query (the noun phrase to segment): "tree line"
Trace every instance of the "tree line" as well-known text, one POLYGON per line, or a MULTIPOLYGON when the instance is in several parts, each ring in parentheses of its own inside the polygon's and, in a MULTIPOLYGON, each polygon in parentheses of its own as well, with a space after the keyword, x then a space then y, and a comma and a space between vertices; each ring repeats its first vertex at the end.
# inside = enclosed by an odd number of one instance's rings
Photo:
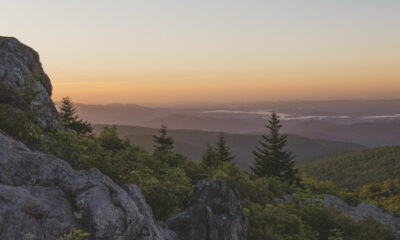
MULTIPOLYGON (((297 175, 298 171, 295 167, 294 157, 290 151, 286 149, 287 139, 287 135, 280 133, 282 125, 280 122, 279 117, 276 113, 272 113, 265 127, 267 132, 262 135, 258 145, 253 152, 254 158, 253 165, 249 167, 253 174, 259 177, 272 176, 282 177, 292 182, 298 181, 297 175)), ((223 131, 218 136, 215 145, 208 144, 202 156, 202 162, 210 168, 214 168, 225 162, 232 162, 235 158, 226 140, 223 131)), ((61 118, 64 123, 66 128, 72 129, 83 134, 90 134, 93 129, 89 123, 78 118, 77 111, 69 97, 67 97, 62 100, 60 111, 61 118)), ((174 152, 174 141, 172 137, 168 136, 167 126, 161 125, 158 135, 153 136, 154 144, 154 151, 162 155, 174 152)))

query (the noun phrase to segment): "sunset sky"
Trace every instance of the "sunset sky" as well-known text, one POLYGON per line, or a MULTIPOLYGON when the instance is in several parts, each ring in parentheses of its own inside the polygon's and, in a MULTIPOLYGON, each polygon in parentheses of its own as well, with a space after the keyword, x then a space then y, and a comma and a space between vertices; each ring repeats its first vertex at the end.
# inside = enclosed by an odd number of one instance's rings
POLYGON ((38 51, 44 68, 51 78, 54 90, 53 98, 56 102, 64 96, 70 96, 75 102, 90 103, 113 103, 160 104, 178 102, 235 102, 277 100, 378 99, 400 98, 400 0, 317 0, 270 1, 266 0, 201 0, 197 1, 181 0, 145 0, 141 1, 125 0, 64 0, 18 0, 8 1, 0 0, 0 36, 13 36, 38 51))

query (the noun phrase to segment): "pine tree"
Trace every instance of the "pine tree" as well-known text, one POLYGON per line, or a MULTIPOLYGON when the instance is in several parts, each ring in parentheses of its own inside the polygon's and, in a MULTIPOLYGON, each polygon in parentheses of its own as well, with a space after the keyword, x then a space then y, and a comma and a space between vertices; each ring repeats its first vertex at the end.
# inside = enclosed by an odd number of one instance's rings
POLYGON ((160 135, 159 136, 153 135, 154 142, 157 144, 154 147, 155 151, 161 152, 164 153, 169 152, 173 152, 173 145, 174 141, 173 138, 167 136, 167 128, 165 125, 161 125, 161 127, 159 131, 160 135))
POLYGON ((84 134, 90 134, 93 130, 92 126, 91 125, 88 121, 84 121, 78 117, 76 108, 69 97, 64 97, 62 101, 60 108, 60 113, 61 119, 64 123, 65 127, 74 130, 79 133, 84 134))
POLYGON ((202 162, 208 167, 216 167, 218 166, 220 162, 219 161, 219 155, 215 149, 209 144, 207 144, 206 148, 202 156, 202 162))
POLYGON ((216 151, 218 155, 218 158, 220 162, 230 162, 236 157, 231 153, 230 148, 227 144, 223 132, 221 132, 218 137, 218 139, 216 145, 216 151))
POLYGON ((60 108, 60 112, 61 120, 65 123, 69 123, 73 122, 76 118, 77 109, 74 106, 70 98, 68 97, 64 97, 62 100, 60 108))
POLYGON ((252 167, 250 167, 254 174, 260 177, 267 176, 276 176, 283 177, 292 182, 297 180, 296 173, 297 175, 297 169, 295 169, 294 157, 291 152, 284 149, 287 143, 287 135, 280 134, 279 132, 282 126, 280 123, 279 118, 277 114, 273 113, 266 126, 269 132, 270 133, 262 136, 262 141, 259 142, 260 146, 256 146, 256 151, 253 152, 255 159, 252 167))

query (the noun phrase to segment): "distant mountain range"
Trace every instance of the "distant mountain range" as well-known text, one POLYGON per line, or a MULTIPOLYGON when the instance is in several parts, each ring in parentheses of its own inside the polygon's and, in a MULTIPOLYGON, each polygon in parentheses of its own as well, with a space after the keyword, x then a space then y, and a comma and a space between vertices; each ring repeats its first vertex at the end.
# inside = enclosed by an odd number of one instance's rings
MULTIPOLYGON (((294 153, 298 160, 332 152, 353 151, 366 149, 367 147, 357 144, 318 139, 314 139, 293 135, 289 135, 287 147, 294 153)), ((175 147, 176 151, 187 156, 196 161, 200 161, 203 152, 207 143, 214 144, 219 132, 211 132, 195 130, 169 130, 169 135, 173 137, 175 141, 175 147)), ((225 136, 227 141, 236 157, 235 161, 241 169, 246 169, 252 164, 253 158, 252 152, 260 139, 260 135, 250 134, 234 134, 226 133, 225 136)), ((134 144, 142 146, 147 150, 152 150, 153 146, 153 142, 152 135, 158 134, 158 129, 133 126, 117 126, 120 135, 129 139, 134 144)), ((99 133, 105 125, 94 125, 95 133, 99 133)))
POLYGON ((350 124, 339 124, 314 120, 299 123, 296 125, 289 126, 285 128, 286 132, 292 133, 312 138, 320 138, 338 141, 351 142, 357 143, 371 147, 380 147, 385 146, 400 145, 400 121, 396 120, 381 122, 382 121, 372 122, 362 122, 350 124))
POLYGON ((380 147, 400 144, 400 100, 372 100, 368 101, 296 101, 236 104, 217 104, 192 107, 158 108, 152 108, 131 104, 90 105, 86 104, 76 104, 80 117, 96 124, 106 124, 131 125, 157 128, 162 124, 166 125, 171 129, 178 129, 197 130, 249 134, 259 134, 265 131, 264 125, 270 113, 274 111, 280 115, 283 125, 283 132, 290 134, 303 136, 311 138, 325 139, 343 142, 350 142, 371 147, 380 147))

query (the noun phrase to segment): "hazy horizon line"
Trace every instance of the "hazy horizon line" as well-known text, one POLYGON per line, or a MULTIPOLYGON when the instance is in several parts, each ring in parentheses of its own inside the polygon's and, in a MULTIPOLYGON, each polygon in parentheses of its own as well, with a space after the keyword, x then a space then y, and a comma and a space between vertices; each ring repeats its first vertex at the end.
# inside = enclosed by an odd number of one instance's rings
MULTIPOLYGON (((369 102, 374 101, 372 102, 383 101, 400 101, 400 98, 373 98, 367 99, 369 98, 342 99, 331 99, 327 100, 323 99, 322 100, 304 99, 299 99, 277 100, 271 100, 249 101, 239 101, 235 102, 225 101, 176 101, 159 103, 155 102, 150 103, 146 102, 115 102, 99 103, 87 102, 75 101, 71 99, 74 104, 90 105, 100 105, 104 106, 115 105, 134 105, 146 107, 163 106, 178 106, 182 107, 186 106, 188 107, 192 106, 207 105, 215 105, 250 104, 275 103, 289 103, 312 102, 318 102, 322 103, 326 102, 369 102)), ((62 100, 57 100, 59 101, 54 101, 55 104, 59 104, 62 100)))

